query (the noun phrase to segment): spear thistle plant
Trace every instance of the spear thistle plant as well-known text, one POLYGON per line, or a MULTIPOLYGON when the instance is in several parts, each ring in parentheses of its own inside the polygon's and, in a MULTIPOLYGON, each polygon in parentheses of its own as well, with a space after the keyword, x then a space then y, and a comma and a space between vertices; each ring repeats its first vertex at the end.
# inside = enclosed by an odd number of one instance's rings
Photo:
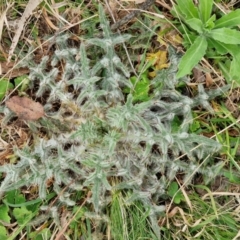
MULTIPOLYGON (((82 42, 80 48, 69 48, 67 43, 68 35, 61 35, 57 37, 56 42, 57 49, 51 59, 47 57, 43 58, 40 64, 25 62, 30 65, 30 88, 37 88, 36 97, 49 96, 44 107, 47 116, 35 123, 28 123, 37 128, 42 127, 48 130, 45 138, 35 137, 34 146, 27 146, 22 149, 15 149, 15 153, 19 160, 15 165, 7 164, 0 167, 0 172, 5 173, 0 189, 2 193, 25 186, 38 185, 40 199, 45 199, 47 195, 47 180, 54 179, 53 191, 59 195, 59 202, 72 207, 75 203, 71 197, 74 192, 86 189, 91 191, 92 195, 89 201, 93 207, 93 211, 87 214, 103 219, 105 209, 111 201, 111 190, 127 190, 129 194, 128 203, 135 201, 141 201, 150 211, 149 217, 155 234, 160 237, 160 231, 157 220, 160 213, 164 212, 164 207, 159 203, 167 193, 167 188, 170 182, 181 172, 184 184, 190 183, 195 173, 202 174, 207 183, 217 174, 222 166, 222 162, 212 163, 212 154, 220 149, 220 145, 215 141, 206 137, 188 133, 189 127, 193 119, 190 109, 200 105, 212 111, 209 100, 219 94, 220 90, 206 92, 200 84, 198 95, 192 99, 179 93, 174 86, 180 81, 176 77, 177 68, 180 58, 171 47, 169 51, 171 67, 160 71, 152 81, 155 86, 161 81, 161 88, 156 87, 153 91, 155 97, 144 102, 134 103, 133 97, 130 93, 126 96, 122 91, 124 87, 133 88, 129 80, 130 74, 127 67, 122 63, 115 50, 116 44, 121 44, 129 39, 130 35, 117 35, 112 33, 102 7, 99 6, 99 15, 104 38, 97 38, 82 42), (91 60, 91 48, 101 48, 101 55, 91 60), (177 131, 172 128, 175 117, 181 118, 182 122, 177 131), (115 185, 111 184, 113 178, 118 178, 121 182, 115 185), (59 62, 63 66, 59 81, 59 62), (51 64, 52 70, 46 71, 47 62, 51 64), (55 103, 60 103, 58 109, 55 103), (63 131, 62 126, 67 126, 63 131), (65 192, 61 192, 67 186, 65 192)), ((11 114, 6 107, 4 111, 6 120, 11 119, 11 114)))

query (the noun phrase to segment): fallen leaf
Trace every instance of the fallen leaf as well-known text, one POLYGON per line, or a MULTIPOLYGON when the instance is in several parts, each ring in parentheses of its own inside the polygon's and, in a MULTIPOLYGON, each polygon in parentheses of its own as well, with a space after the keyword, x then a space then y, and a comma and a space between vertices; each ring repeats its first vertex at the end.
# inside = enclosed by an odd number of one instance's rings
POLYGON ((0 69, 1 69, 0 73, 0 77, 11 78, 13 78, 24 75, 24 74, 28 74, 29 73, 29 69, 27 68, 15 68, 15 66, 19 63, 11 62, 8 64, 5 62, 0 62, 0 69))
POLYGON ((214 83, 214 80, 212 78, 210 73, 206 73, 206 86, 209 87, 214 83))
POLYGON ((59 29, 59 28, 55 26, 48 16, 46 9, 43 9, 43 15, 46 22, 52 29, 58 31, 59 29))
POLYGON ((150 78, 151 77, 155 77, 156 75, 156 71, 166 68, 170 67, 169 66, 167 55, 167 51, 162 51, 160 50, 155 53, 147 53, 147 58, 146 56, 147 61, 151 62, 155 69, 154 71, 149 73, 150 78))
POLYGON ((27 120, 37 120, 43 116, 44 116, 45 113, 44 112, 43 106, 39 103, 32 100, 26 97, 23 97, 15 96, 6 101, 6 106, 17 115, 20 119, 27 120))
POLYGON ((195 82, 198 83, 203 83, 205 81, 205 77, 203 71, 202 71, 199 69, 195 67, 195 69, 194 67, 192 71, 193 73, 193 77, 195 82))
POLYGON ((168 61, 167 56, 167 51, 163 51, 159 50, 158 52, 154 53, 147 53, 147 58, 145 58, 149 61, 152 61, 153 65, 154 66, 155 66, 157 70, 160 70, 164 68, 168 68, 169 66, 167 62, 168 61))
POLYGON ((157 32, 157 40, 161 45, 168 46, 170 44, 176 47, 180 45, 182 45, 183 40, 178 31, 175 29, 169 24, 164 24, 161 26, 161 30, 157 32))

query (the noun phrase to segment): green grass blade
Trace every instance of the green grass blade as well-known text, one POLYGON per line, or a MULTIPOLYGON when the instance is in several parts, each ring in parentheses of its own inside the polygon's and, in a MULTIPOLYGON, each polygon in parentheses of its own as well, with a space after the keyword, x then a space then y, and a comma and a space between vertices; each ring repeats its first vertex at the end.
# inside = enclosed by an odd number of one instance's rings
POLYGON ((229 13, 225 15, 219 19, 215 21, 215 28, 221 28, 226 27, 230 28, 235 26, 240 25, 240 9, 236 9, 238 10, 232 11, 229 13))
POLYGON ((184 56, 182 58, 179 64, 179 69, 177 74, 177 78, 180 78, 190 73, 194 66, 198 65, 197 64, 202 58, 205 55, 207 47, 207 41, 205 37, 203 36, 199 36, 194 42, 191 46, 186 52, 184 56))
POLYGON ((220 42, 222 42, 228 44, 240 44, 240 32, 236 30, 225 28, 220 28, 218 29, 214 29, 210 32, 208 36, 220 42))
POLYGON ((196 188, 199 188, 204 190, 207 191, 211 200, 212 208, 215 214, 216 219, 218 219, 219 213, 218 215, 216 204, 211 191, 208 187, 201 185, 195 185, 196 188))
POLYGON ((213 3, 213 0, 202 0, 200 1, 199 2, 199 7, 198 5, 199 11, 199 15, 201 16, 199 16, 203 22, 204 23, 206 23, 209 19, 211 15, 213 3))

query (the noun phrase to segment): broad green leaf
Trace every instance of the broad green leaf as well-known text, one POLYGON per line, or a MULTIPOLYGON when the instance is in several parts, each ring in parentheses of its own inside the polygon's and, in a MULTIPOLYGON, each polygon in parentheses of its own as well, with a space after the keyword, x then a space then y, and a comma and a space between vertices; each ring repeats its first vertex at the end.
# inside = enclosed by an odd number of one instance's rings
POLYGON ((3 240, 8 240, 9 238, 8 239, 8 234, 7 230, 4 226, 0 226, 0 239, 3 240))
POLYGON ((190 126, 190 131, 193 133, 197 133, 198 130, 200 130, 201 126, 199 121, 196 120, 194 121, 193 122, 190 126))
POLYGON ((130 81, 131 81, 134 86, 134 89, 132 94, 133 96, 133 102, 138 102, 138 101, 142 102, 146 101, 150 99, 149 95, 150 85, 150 81, 147 76, 148 75, 144 74, 140 77, 142 78, 139 80, 135 77, 131 77, 130 81))
POLYGON ((7 205, 9 204, 7 203, 14 204, 18 204, 25 203, 26 201, 25 196, 24 198, 23 194, 21 194, 19 190, 13 190, 8 192, 7 191, 6 197, 7 205))
POLYGON ((140 79, 134 76, 130 78, 130 80, 133 86, 133 89, 128 88, 130 87, 125 87, 123 91, 125 93, 129 93, 131 92, 133 96, 133 102, 144 102, 149 100, 150 98, 149 94, 150 86, 150 81, 148 77, 148 72, 146 72, 142 74, 140 79))
POLYGON ((10 223, 11 218, 10 217, 8 213, 9 209, 9 208, 8 206, 4 204, 5 205, 0 205, 0 220, 1 220, 7 223, 10 223))
POLYGON ((178 192, 179 187, 178 186, 177 182, 173 181, 175 182, 171 182, 171 184, 169 186, 168 190, 168 194, 170 197, 174 197, 174 203, 178 204, 182 201, 180 200, 184 200, 183 196, 181 192, 178 192))
POLYGON ((229 53, 233 56, 234 56, 239 53, 239 46, 237 45, 230 44, 218 43, 225 47, 228 51, 228 53, 229 53))
POLYGON ((13 84, 9 82, 9 81, 5 79, 1 79, 0 82, 0 101, 4 98, 8 90, 12 89, 14 88, 13 84))
POLYGON ((27 75, 23 75, 21 76, 20 76, 14 79, 14 83, 17 88, 18 86, 18 88, 21 92, 26 90, 28 88, 29 84, 29 79, 27 75))
POLYGON ((198 18, 198 10, 194 4, 192 0, 177 0, 176 3, 177 1, 177 6, 175 6, 175 7, 177 11, 181 16, 182 14, 185 19, 186 20, 193 18, 198 18))
POLYGON ((15 196, 15 204, 19 204, 27 202, 26 201, 26 200, 23 194, 19 194, 15 196))
POLYGON ((171 182, 168 189, 168 195, 172 197, 175 195, 179 188, 179 187, 177 183, 178 182, 173 181, 175 182, 171 182))
POLYGON ((20 208, 16 208, 13 210, 13 214, 18 223, 18 224, 22 225, 20 224, 24 224, 30 220, 28 219, 31 219, 33 214, 32 212, 27 210, 26 207, 22 207, 20 208))
POLYGON ((215 14, 211 16, 205 24, 205 28, 209 30, 213 29, 215 26, 216 15, 215 14))
POLYGON ((218 54, 223 55, 227 54, 228 52, 229 54, 229 48, 230 46, 234 46, 235 45, 231 45, 220 42, 210 38, 207 39, 209 45, 211 48, 215 48, 218 54))
POLYGON ((226 28, 221 28, 217 29, 213 29, 208 35, 210 37, 218 41, 228 44, 240 44, 240 31, 235 30, 226 28))
POLYGON ((239 46, 237 45, 223 43, 210 38, 206 39, 211 47, 216 49, 217 53, 223 55, 228 53, 232 55, 232 56, 236 56, 234 55, 239 52, 239 46))
MULTIPOLYGON (((18 207, 26 207, 27 210, 33 212, 38 211, 39 207, 39 206, 42 202, 42 199, 38 198, 30 201, 26 201, 25 197, 22 194, 21 195, 19 190, 13 190, 6 193, 6 199, 3 200, 4 204, 6 205, 14 208, 18 207)), ((55 193, 51 193, 49 194, 48 194, 46 199, 47 201, 53 198, 56 194, 55 193)))
POLYGON ((238 10, 232 11, 229 13, 225 15, 219 19, 215 21, 215 28, 221 28, 226 27, 230 28, 235 26, 240 25, 240 9, 236 9, 238 10))
POLYGON ((204 36, 199 36, 194 42, 191 46, 186 52, 185 54, 180 61, 179 65, 179 69, 177 74, 177 78, 180 78, 190 73, 194 66, 198 65, 197 64, 202 58, 205 55, 207 47, 207 41, 204 36))
POLYGON ((19 190, 10 190, 12 191, 8 191, 5 196, 5 198, 7 201, 8 202, 11 204, 15 204, 15 195, 19 194, 19 190))
POLYGON ((200 0, 199 3, 198 7, 199 9, 199 15, 200 19, 204 22, 202 23, 206 23, 209 19, 211 15, 213 3, 213 0, 200 0))
POLYGON ((203 34, 203 26, 204 28, 202 21, 200 19, 196 18, 193 18, 185 21, 186 23, 187 24, 194 30, 201 34, 202 32, 203 34))

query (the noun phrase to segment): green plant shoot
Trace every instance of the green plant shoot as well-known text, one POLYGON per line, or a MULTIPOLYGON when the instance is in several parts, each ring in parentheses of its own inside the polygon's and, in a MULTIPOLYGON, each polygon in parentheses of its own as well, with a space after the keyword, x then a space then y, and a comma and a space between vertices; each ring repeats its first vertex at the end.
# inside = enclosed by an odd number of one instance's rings
POLYGON ((183 28, 183 34, 185 41, 189 43, 190 45, 180 62, 177 77, 180 78, 191 73, 191 71, 204 56, 207 51, 214 50, 216 55, 224 55, 228 53, 232 56, 232 59, 230 69, 230 77, 235 79, 236 81, 240 82, 240 75, 236 71, 236 70, 240 64, 240 58, 238 52, 233 50, 240 44, 240 31, 234 28, 240 24, 240 9, 231 12, 218 19, 217 20, 214 14, 212 16, 213 0, 201 0, 198 5, 195 5, 192 0, 176 0, 177 3, 174 8, 173 14, 186 24, 183 28))

